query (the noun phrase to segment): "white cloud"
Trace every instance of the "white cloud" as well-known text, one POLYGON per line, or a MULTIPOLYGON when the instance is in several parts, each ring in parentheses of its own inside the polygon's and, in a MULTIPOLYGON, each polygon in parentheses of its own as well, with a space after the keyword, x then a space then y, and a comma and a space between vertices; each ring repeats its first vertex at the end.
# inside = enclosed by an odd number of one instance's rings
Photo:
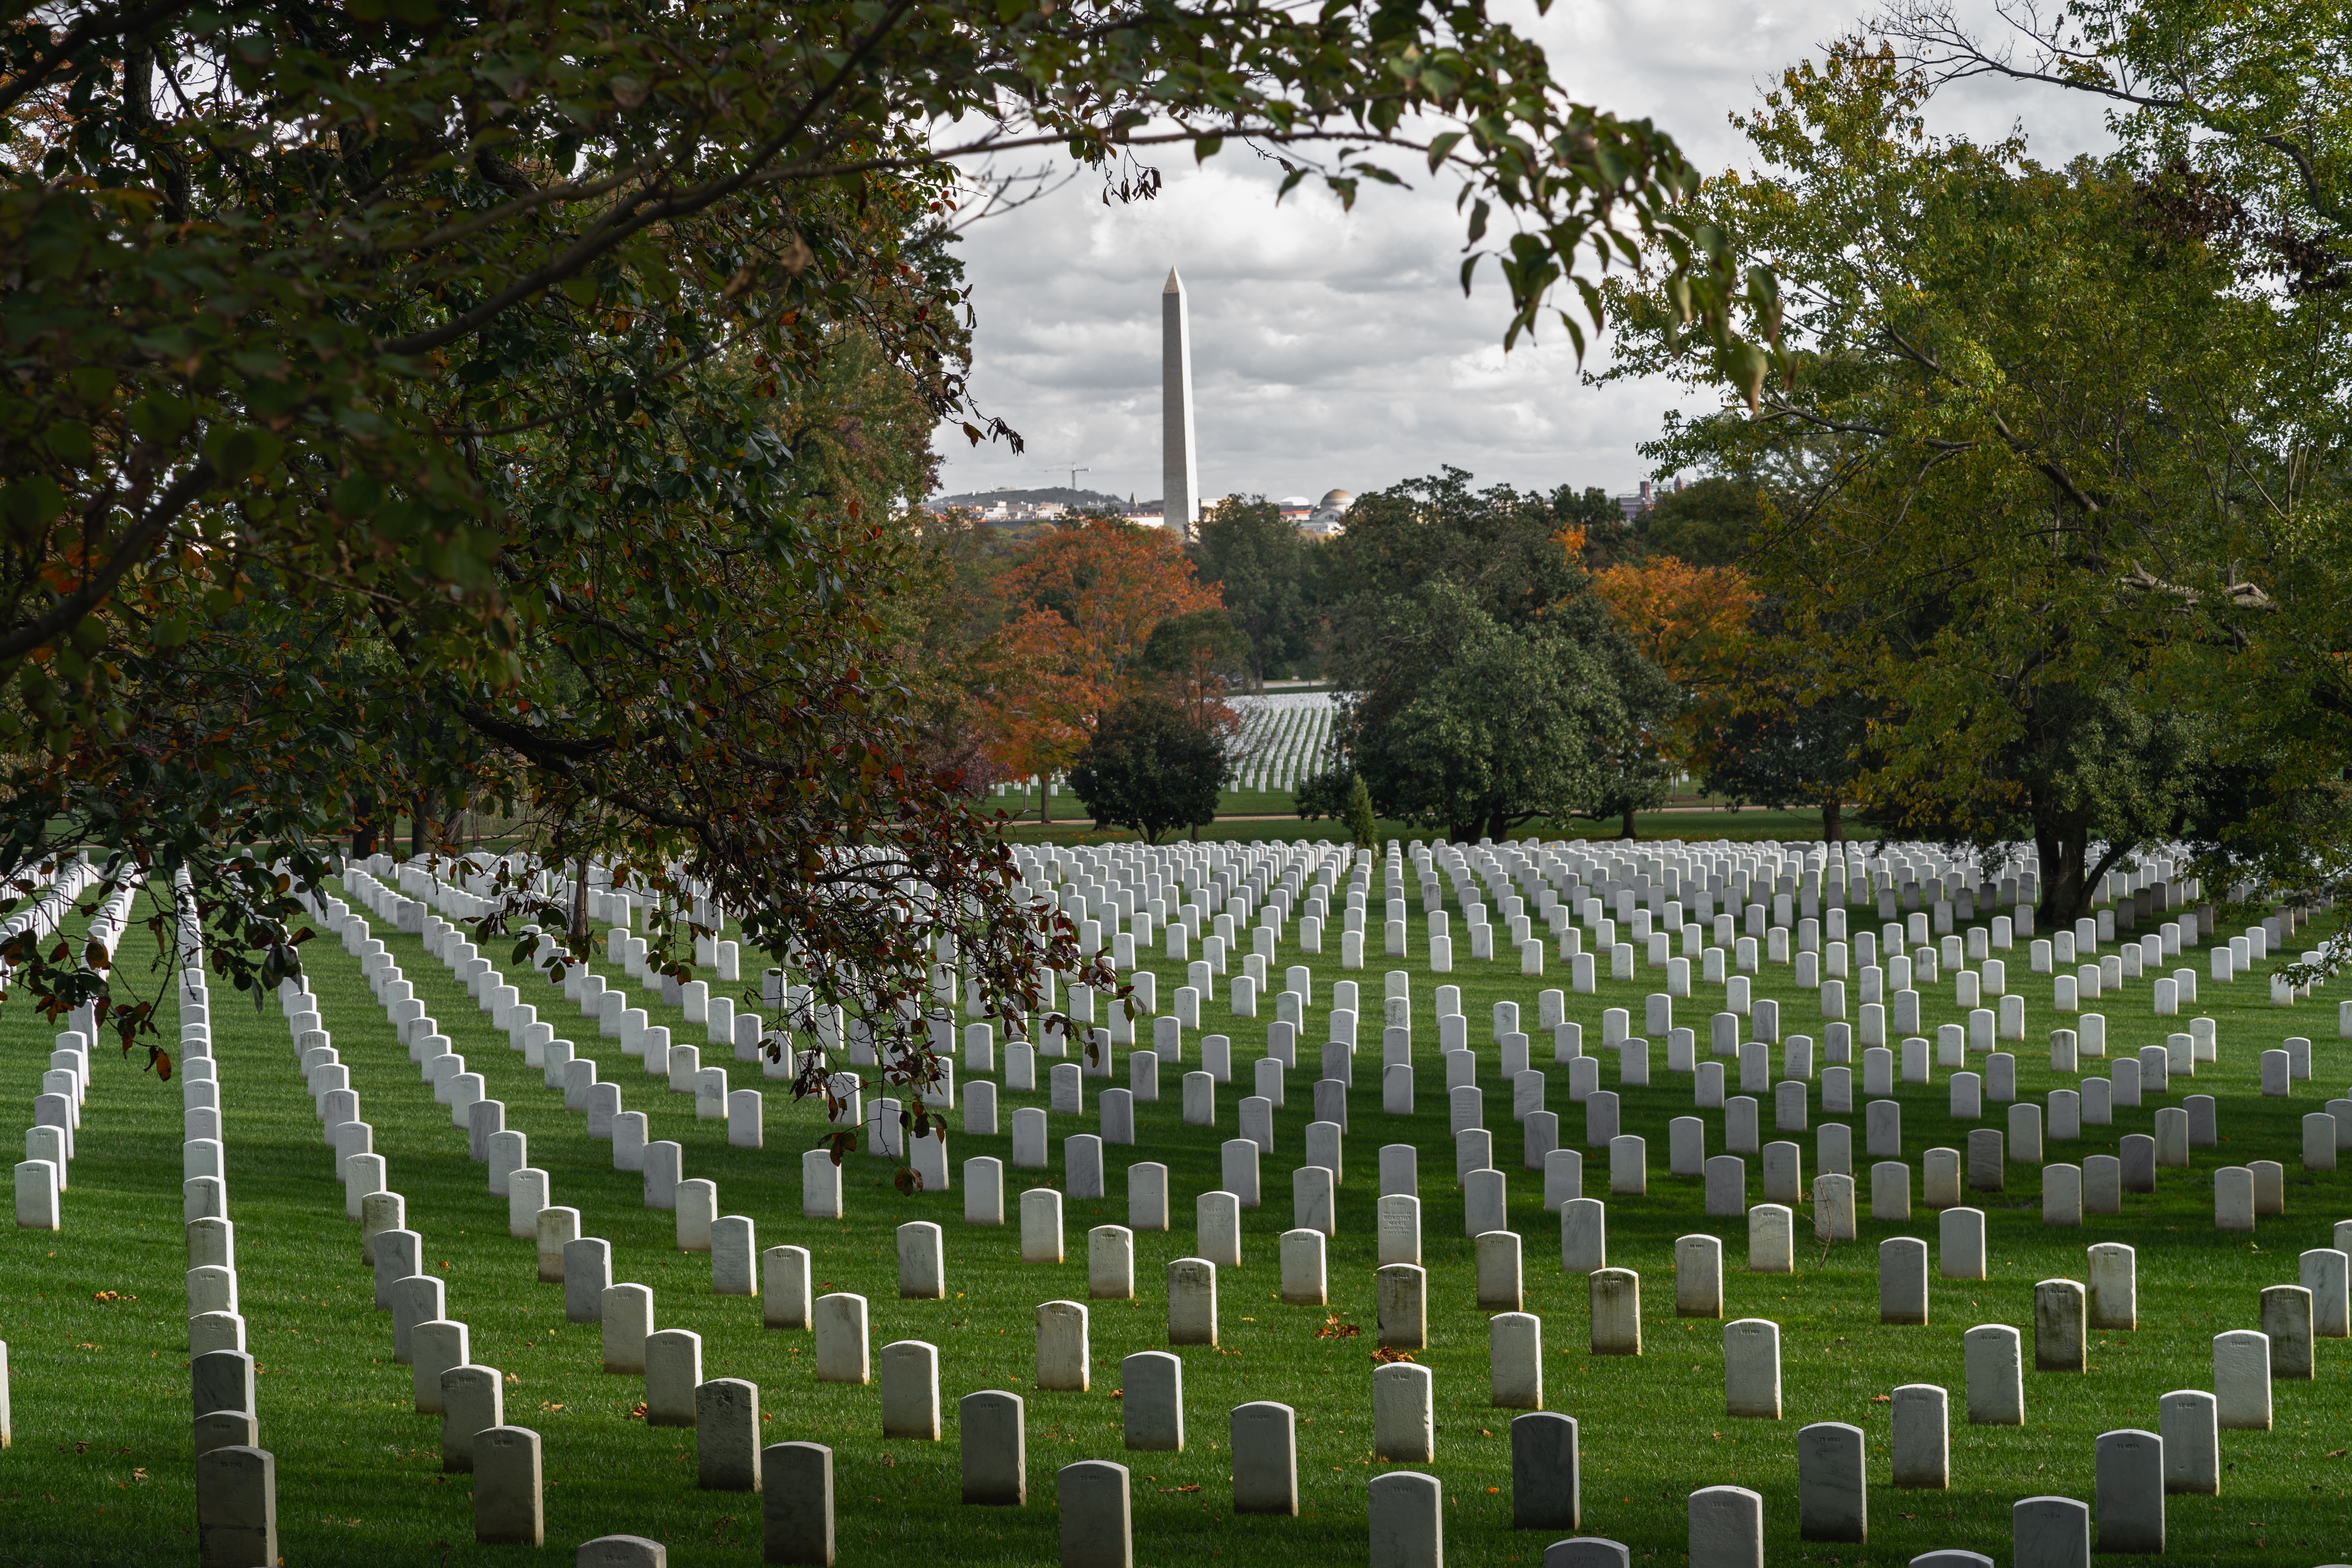
MULTIPOLYGON (((941 428, 942 485, 951 490, 1061 484, 1074 462, 1085 486, 1147 499, 1160 493, 1159 293, 1172 264, 1189 289, 1202 493, 1318 494, 1335 486, 1362 492, 1454 463, 1489 482, 1630 489, 1646 471, 1634 449, 1683 397, 1665 383, 1588 386, 1557 324, 1505 355, 1499 347, 1508 315, 1499 280, 1488 275, 1466 300, 1457 282, 1462 231, 1450 188, 1368 189, 1353 212, 1304 186, 1276 205, 1278 171, 1234 147, 1197 170, 1181 153, 1166 159, 1161 198, 1138 206, 1104 205, 1091 178, 971 231, 962 246, 979 312, 972 387, 986 412, 1005 417, 1029 442, 1022 457, 941 428)), ((1840 4, 1794 0, 1768 8, 1721 0, 1562 0, 1543 18, 1517 6, 1570 90, 1623 116, 1654 118, 1705 169, 1747 164, 1746 146, 1727 121, 1784 68, 1854 26, 1854 12, 1840 4)), ((2106 143, 2096 110, 2053 91, 1971 83, 1936 100, 1934 128, 1990 137, 2024 118, 2045 161, 2106 143)))

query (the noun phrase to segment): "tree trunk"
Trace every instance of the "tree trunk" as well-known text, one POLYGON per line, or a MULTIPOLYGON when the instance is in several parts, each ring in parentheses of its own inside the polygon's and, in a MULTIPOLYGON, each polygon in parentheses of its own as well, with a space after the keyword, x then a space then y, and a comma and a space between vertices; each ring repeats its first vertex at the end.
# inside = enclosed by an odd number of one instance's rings
POLYGON ((1039 789, 1040 795, 1039 810, 1041 826, 1049 826, 1052 820, 1050 813, 1051 787, 1050 773, 1039 773, 1039 789))
POLYGON ((1822 805, 1823 830, 1825 841, 1832 843, 1842 842, 1842 802, 1834 793, 1822 805))
POLYGON ((421 858, 426 853, 431 841, 426 818, 426 803, 421 792, 415 798, 412 805, 411 858, 421 858))
POLYGON ((1623 808, 1622 818, 1622 838, 1628 840, 1635 839, 1635 808, 1630 804, 1623 808))
POLYGON ((2042 879, 2036 920, 2053 927, 2069 926, 2077 918, 2079 906, 2084 902, 2082 878, 2083 842, 2077 837, 2063 837, 2057 827, 2037 825, 2036 845, 2041 862, 2042 879))
POLYGON ((571 938, 576 948, 584 951, 589 939, 587 899, 589 863, 584 854, 577 858, 572 892, 570 929, 571 938))

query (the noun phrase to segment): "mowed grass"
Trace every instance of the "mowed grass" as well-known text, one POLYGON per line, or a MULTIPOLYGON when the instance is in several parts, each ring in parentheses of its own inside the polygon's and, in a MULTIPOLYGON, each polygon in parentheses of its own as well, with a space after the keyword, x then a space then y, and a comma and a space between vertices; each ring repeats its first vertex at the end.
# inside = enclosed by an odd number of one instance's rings
MULTIPOLYGON (((2300 1117, 2344 1090, 2347 1053, 2336 1038, 2332 999, 2276 1010, 2260 980, 2206 984, 2223 1061, 2195 1080, 2221 1100, 2220 1149, 2076 1232, 2041 1226, 2038 1175, 2010 1166, 2010 1191, 1984 1198, 1993 1279, 1934 1282, 1933 1324, 1876 1322, 1876 1243, 1888 1235, 1937 1236, 1925 1209, 1824 1251, 1800 1217, 1800 1268, 1792 1277, 1746 1273, 1742 1221, 1707 1220, 1697 1179, 1665 1174, 1666 1122, 1691 1111, 1688 1078, 1623 1091, 1625 1129, 1649 1141, 1650 1192, 1610 1201, 1610 1260, 1643 1275, 1645 1354, 1636 1361, 1587 1355, 1587 1285, 1559 1268, 1538 1173, 1519 1171, 1520 1141, 1495 1068, 1486 1018, 1503 998, 1533 1017, 1542 981, 1467 962, 1433 977, 1419 955, 1400 964, 1412 975, 1419 1113, 1382 1115, 1375 1070, 1359 1070, 1326 1311, 1277 1301, 1277 1235, 1289 1226, 1288 1172, 1299 1155, 1312 1068, 1293 1074, 1242 1264, 1221 1278, 1222 1342, 1179 1352, 1185 1364, 1188 1447, 1181 1456, 1121 1448, 1118 1360, 1165 1347, 1164 1264, 1193 1251, 1192 1201, 1220 1184, 1217 1144, 1232 1131, 1266 1019, 1223 1028, 1234 1037, 1237 1082, 1221 1089, 1216 1131, 1181 1125, 1177 1079, 1199 1053, 1162 1068, 1163 1100, 1139 1109, 1140 1144, 1109 1151, 1112 1198, 1068 1211, 1061 1267, 1021 1265, 1017 1230, 966 1227, 961 1192, 900 1196, 888 1162, 852 1162, 840 1224, 799 1218, 799 1155, 818 1134, 779 1085, 765 1083, 767 1149, 729 1149, 721 1125, 546 1000, 542 1011, 719 1186, 721 1210, 756 1218, 761 1247, 792 1242, 814 1253, 819 1288, 858 1290, 871 1301, 873 1346, 919 1337, 941 1347, 946 1440, 883 1441, 876 1389, 814 1382, 811 1337, 761 1328, 759 1302, 710 1295, 708 1257, 678 1254, 669 1216, 572 1116, 415 939, 384 935, 468 1064, 553 1174, 553 1199, 614 1242, 614 1277, 653 1288, 657 1324, 703 1334, 705 1373, 758 1383, 769 1439, 832 1445, 843 1563, 1050 1563, 1058 1555, 1053 1473, 1083 1458, 1130 1465, 1138 1563, 1358 1562, 1365 1552, 1377 1148, 1410 1141, 1419 1148, 1447 1551, 1455 1563, 1538 1562, 1549 1537, 1509 1529, 1508 1413, 1488 1405, 1486 1315, 1476 1310, 1435 1049, 1434 986, 1461 984, 1513 1215, 1526 1240, 1528 1309, 1544 1321, 1546 1404, 1582 1424, 1585 1530, 1678 1562, 1686 1546, 1685 1497, 1694 1487, 1733 1481, 1760 1490, 1774 1561, 1897 1564, 1938 1546, 2009 1558, 2009 1507, 2015 1498, 2094 1495, 2093 1443, 2098 1432, 2154 1423, 2163 1392, 2210 1385, 2210 1338, 2257 1325, 2261 1288, 2296 1280, 2296 1257, 2352 1215, 2346 1174, 2299 1170, 2300 1117), (2026 1330, 2033 1281, 2084 1274, 2083 1248, 2102 1239, 2138 1247, 2141 1328, 2096 1337, 2087 1376, 2028 1373, 2023 1428, 1964 1424, 1961 1334, 1982 1321, 2026 1330), (1092 1304, 1093 1390, 1042 1394, 1032 1387, 1038 1302, 1085 1298, 1087 1226, 1125 1221, 1126 1163, 1149 1158, 1171 1166, 1175 1231, 1137 1237, 1139 1300, 1092 1304), (1785 1419, 1724 1416, 1720 1325, 1673 1316, 1674 1237, 1704 1230, 1724 1237, 1727 1317, 1768 1316, 1782 1325, 1785 1419), (1871 1542, 1865 1548, 1797 1540, 1796 1433, 1810 1420, 1853 1421, 1871 1435, 1871 1542), (1010 1387, 1027 1398, 1031 1503, 1024 1509, 965 1508, 959 1500, 954 1399, 1010 1387), (1226 1411, 1253 1398, 1298 1408, 1303 1518, 1232 1516, 1226 1411), (1886 1405, 1871 1401, 1906 1382, 1952 1391, 1952 1489, 1899 1493, 1886 1485, 1886 1405), (2227 1237, 2210 1226, 2210 1170, 2274 1157, 2289 1166, 2287 1215, 2227 1237), (932 1218, 945 1230, 952 1300, 896 1299, 894 1227, 932 1218), (2259 1098, 2258 1053, 2287 1034, 2313 1037, 2317 1078, 2284 1102, 2259 1098), (1317 1338, 1328 1316, 1365 1330, 1361 1338, 1317 1338)), ((0 1333, 10 1342, 16 1446, 0 1458, 0 1561, 25 1564, 194 1561, 176 1087, 101 1050, 58 1234, 11 1231, 0 1250, 0 1333)), ((472 1542, 469 1477, 444 1477, 437 1421, 414 1413, 411 1370, 392 1363, 390 1315, 379 1313, 277 1002, 215 990, 232 1212, 264 1443, 278 1457, 281 1549, 287 1564, 513 1561, 472 1542)), ((331 939, 305 949, 328 1026, 477 1360, 508 1373, 507 1417, 545 1437, 549 1560, 613 1531, 646 1534, 681 1564, 759 1561, 759 1500, 696 1489, 693 1434, 629 1420, 641 1382, 600 1372, 594 1326, 562 1322, 560 1288, 536 1283, 531 1243, 507 1237, 502 1199, 397 1042, 354 963, 331 939)), ((2347 1555, 2349 1344, 2323 1341, 2316 1382, 2276 1385, 2276 1428, 2223 1435, 2224 1495, 2169 1500, 2172 1555, 2193 1562, 2310 1565, 2347 1555)), ((0 1013, 0 1069, 22 1126, 54 1030, 19 1005, 0 1013)), ((2018 1049, 2022 1094, 2062 1086, 2047 1067, 2048 984, 2012 952, 2032 1037, 2018 1049)), ((1946 1078, 1903 1090, 1907 1155, 1965 1142, 1948 1114, 1946 1078)), ((2161 1041, 2144 981, 2106 1004, 2113 1054, 2161 1041)), ((1602 1008, 1639 1016, 1651 980, 1570 995, 1597 1045, 1602 1008)), ((2151 1130, 2154 1104, 2052 1150, 2061 1159, 2113 1151, 2123 1134, 2151 1130)), ((1337 953, 1303 961, 1316 971, 1305 1062, 1316 1061, 1337 953)), ((1819 1012, 1785 969, 1767 966, 1790 1033, 1819 1012)), ((1008 1215, 1038 1176, 1061 1184, 1059 1139, 1087 1130, 1089 1116, 1054 1126, 1055 1171, 1008 1173, 1008 1215)), ((1948 980, 1925 992, 1927 1027, 1958 1018, 1948 980)), ((1549 1104, 1580 1140, 1581 1109, 1554 1073, 1549 1104)), ((1009 1158, 1009 1138, 958 1137, 960 1163, 977 1153, 1009 1158)), ((1352 975, 1376 1017, 1385 960, 1352 975)), ((1588 1151, 1586 1194, 1606 1196, 1606 1153, 1588 1151)), ((1681 1005, 1704 1038, 1709 991, 1681 1005)), ((1181 966, 1156 963, 1162 997, 1182 983, 1181 966)), ((1367 1023, 1359 1062, 1378 1062, 1377 1024, 1367 1023)), ((1719 1113, 1706 1114, 1710 1152, 1722 1144, 1719 1113)))

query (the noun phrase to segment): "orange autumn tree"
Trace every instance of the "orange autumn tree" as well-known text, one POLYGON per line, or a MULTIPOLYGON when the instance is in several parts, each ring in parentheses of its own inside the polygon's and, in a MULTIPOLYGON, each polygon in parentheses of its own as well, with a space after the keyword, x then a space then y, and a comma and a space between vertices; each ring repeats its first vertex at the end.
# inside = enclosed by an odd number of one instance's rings
POLYGON ((1152 630, 1162 619, 1223 605, 1218 589, 1199 582, 1175 535, 1112 518, 1086 518, 1043 533, 1016 554, 995 584, 1006 608, 1006 624, 989 649, 994 669, 987 705, 993 760, 1013 776, 1049 775, 1073 762, 1111 705, 1147 681, 1141 657, 1152 630))
POLYGON ((1592 584, 1622 630, 1643 653, 1694 700, 1685 707, 1676 737, 1661 737, 1677 763, 1686 764, 1695 752, 1696 730, 1706 722, 1710 699, 1734 679, 1759 595, 1736 567, 1696 567, 1672 556, 1660 556, 1640 563, 1613 565, 1594 575, 1592 584))

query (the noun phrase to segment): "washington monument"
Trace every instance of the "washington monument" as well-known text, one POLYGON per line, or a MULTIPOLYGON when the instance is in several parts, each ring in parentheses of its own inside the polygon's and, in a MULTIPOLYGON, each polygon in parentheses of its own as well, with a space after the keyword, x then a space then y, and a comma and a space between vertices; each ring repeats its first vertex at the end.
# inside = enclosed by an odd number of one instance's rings
POLYGON ((1186 295, 1181 279, 1172 267, 1162 295, 1163 355, 1163 524, 1189 539, 1198 518, 1196 456, 1186 295))

